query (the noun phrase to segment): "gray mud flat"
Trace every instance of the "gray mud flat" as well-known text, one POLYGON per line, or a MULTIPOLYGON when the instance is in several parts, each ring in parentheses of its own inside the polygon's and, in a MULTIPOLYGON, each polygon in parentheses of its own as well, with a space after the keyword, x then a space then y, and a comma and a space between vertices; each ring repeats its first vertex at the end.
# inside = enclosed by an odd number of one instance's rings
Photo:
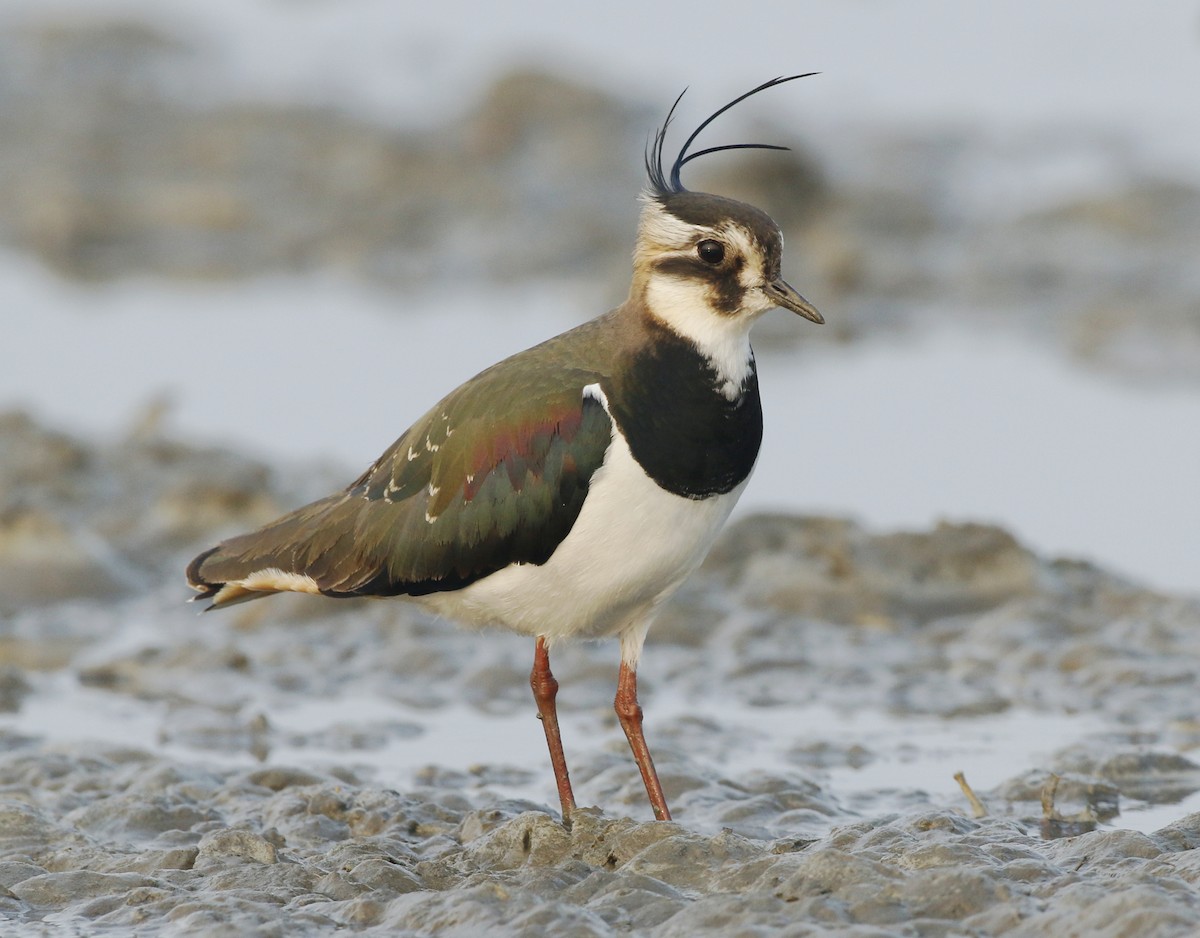
POLYGON ((1195 690, 1200 660, 1200 601, 1153 593, 1082 562, 1037 557, 997 527, 955 523, 916 533, 875 534, 843 519, 758 516, 735 525, 652 631, 643 666, 647 729, 677 822, 651 823, 636 771, 609 713, 618 652, 611 644, 568 646, 557 657, 568 757, 584 810, 569 831, 560 824, 528 692, 529 642, 505 634, 464 632, 400 602, 342 604, 287 597, 202 617, 182 603, 181 563, 210 542, 312 494, 237 456, 147 437, 104 446, 63 436, 13 413, 0 424, 0 934, 317 935, 340 931, 400 935, 1193 935, 1200 932, 1200 814, 1189 814, 1200 786, 1195 690), (1054 721, 1059 735, 1031 739, 995 777, 983 768, 991 729, 1009 720, 1035 737, 1054 721), (987 812, 979 818, 940 768, 915 784, 888 769, 939 764, 946 746, 978 790, 987 812), (487 749, 463 735, 471 725, 514 735, 487 749))
POLYGON ((406 795, 297 771, 216 772, 170 764, 144 753, 75 754, 15 756, 6 763, 38 805, 9 800, 0 816, 4 914, 33 933, 54 934, 68 920, 86 934, 135 929, 139 933, 320 935, 337 927, 386 934, 521 934, 608 935, 632 932, 668 936, 761 934, 1194 935, 1200 910, 1196 886, 1200 820, 1191 816, 1150 836, 1117 829, 1046 842, 1020 822, 1005 819, 969 820, 953 812, 929 811, 840 821, 822 838, 761 840, 732 832, 700 835, 681 823, 639 822, 584 812, 567 832, 541 806, 505 804, 475 811, 455 791, 406 795), (85 774, 95 791, 82 792, 62 778, 85 774))

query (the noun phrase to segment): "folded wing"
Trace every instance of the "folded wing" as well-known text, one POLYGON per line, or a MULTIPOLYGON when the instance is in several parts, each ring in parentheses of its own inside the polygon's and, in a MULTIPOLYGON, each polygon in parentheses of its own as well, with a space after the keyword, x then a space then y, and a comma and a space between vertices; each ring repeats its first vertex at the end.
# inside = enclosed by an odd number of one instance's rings
POLYGON ((597 399, 584 390, 594 375, 557 370, 544 381, 525 374, 518 383, 502 374, 485 374, 457 390, 417 422, 358 479, 340 493, 302 507, 252 533, 233 537, 197 557, 187 568, 189 584, 216 607, 281 591, 313 592, 338 597, 373 595, 419 595, 460 588, 512 564, 545 563, 576 522, 593 476, 603 463, 612 437, 612 421, 597 399))

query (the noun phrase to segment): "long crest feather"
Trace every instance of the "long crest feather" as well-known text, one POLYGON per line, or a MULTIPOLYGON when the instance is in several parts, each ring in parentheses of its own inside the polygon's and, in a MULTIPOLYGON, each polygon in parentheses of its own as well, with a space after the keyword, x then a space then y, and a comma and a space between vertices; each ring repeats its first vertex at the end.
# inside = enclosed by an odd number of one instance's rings
POLYGON ((812 72, 771 79, 742 94, 715 111, 694 130, 681 148, 668 173, 663 165, 663 150, 667 133, 677 108, 688 88, 676 98, 660 128, 656 130, 647 148, 645 160, 650 189, 653 195, 660 199, 685 190, 680 177, 682 167, 696 158, 725 150, 752 149, 789 150, 786 146, 756 143, 731 144, 709 147, 689 154, 688 150, 700 134, 718 117, 738 104, 752 96, 777 85, 818 74, 812 72))

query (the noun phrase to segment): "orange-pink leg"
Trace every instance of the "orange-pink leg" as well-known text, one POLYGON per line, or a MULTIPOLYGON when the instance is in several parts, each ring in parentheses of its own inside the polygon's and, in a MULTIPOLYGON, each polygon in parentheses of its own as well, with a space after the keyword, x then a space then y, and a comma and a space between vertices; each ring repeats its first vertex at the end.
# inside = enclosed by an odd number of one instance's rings
POLYGON ((638 702, 636 671, 623 660, 619 669, 618 686, 614 708, 625 733, 642 776, 650 802, 657 820, 671 820, 671 815, 642 730, 643 711, 638 702))
POLYGON ((548 651, 543 635, 536 639, 535 658, 530 677, 530 683, 544 729, 561 804, 563 821, 569 825, 575 804, 560 735, 555 702, 559 686, 550 669, 548 651))

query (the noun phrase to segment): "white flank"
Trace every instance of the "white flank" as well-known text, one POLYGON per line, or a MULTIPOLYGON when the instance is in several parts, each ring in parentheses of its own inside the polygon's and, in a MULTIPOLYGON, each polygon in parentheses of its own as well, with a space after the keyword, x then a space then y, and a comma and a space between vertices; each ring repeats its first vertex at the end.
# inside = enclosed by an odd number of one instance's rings
MULTIPOLYGON (((623 660, 635 668, 654 612, 702 561, 745 486, 745 481, 728 494, 699 501, 669 494, 650 479, 633 458, 628 445, 615 426, 605 462, 592 479, 589 492, 576 524, 545 565, 512 565, 457 592, 437 593, 421 599, 437 612, 476 626, 499 625, 520 633, 545 636, 548 641, 574 636, 588 638, 620 635, 623 660)), ((608 405, 598 385, 590 385, 583 393, 608 405)))

